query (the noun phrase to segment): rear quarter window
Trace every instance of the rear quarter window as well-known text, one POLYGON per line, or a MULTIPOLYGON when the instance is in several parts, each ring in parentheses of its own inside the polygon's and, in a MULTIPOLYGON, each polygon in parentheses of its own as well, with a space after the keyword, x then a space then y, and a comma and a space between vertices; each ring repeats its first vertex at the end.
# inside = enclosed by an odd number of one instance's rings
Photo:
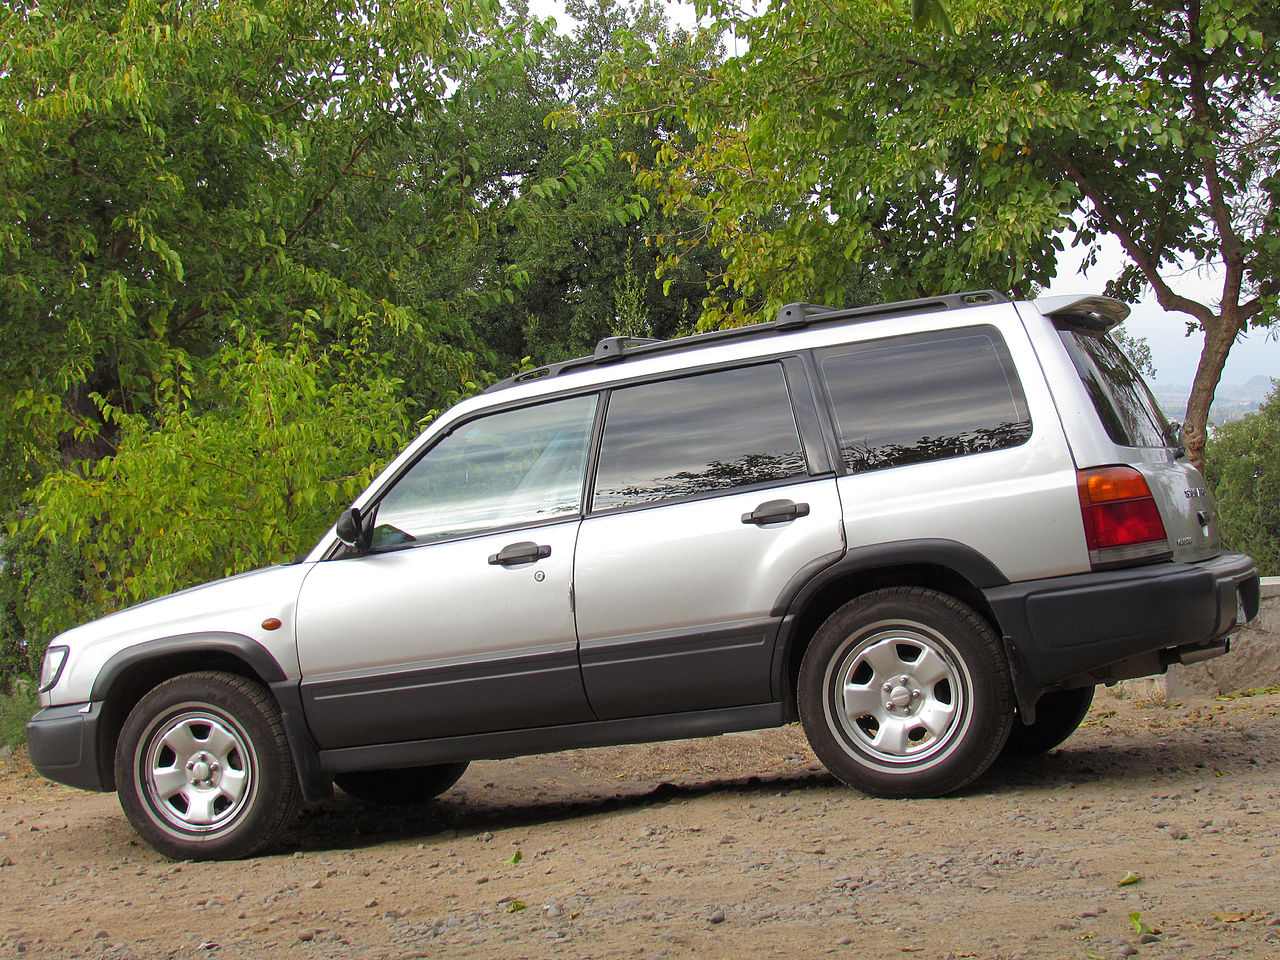
POLYGON ((1025 398, 1003 339, 993 327, 978 327, 832 347, 817 353, 818 365, 835 415, 841 454, 846 470, 857 473, 1020 446, 1031 436, 1032 426, 1025 398))
POLYGON ((1138 371, 1116 343, 1103 333, 1059 327, 1059 335, 1110 439, 1117 445, 1131 447, 1169 447, 1173 431, 1138 371))

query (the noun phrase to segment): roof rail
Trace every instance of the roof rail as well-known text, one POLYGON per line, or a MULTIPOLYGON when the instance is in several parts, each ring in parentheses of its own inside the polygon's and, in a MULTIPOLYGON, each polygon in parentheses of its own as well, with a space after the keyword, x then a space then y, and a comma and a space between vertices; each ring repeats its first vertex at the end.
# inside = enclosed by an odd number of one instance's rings
POLYGON ((599 341, 592 355, 550 364, 516 374, 489 387, 486 393, 537 380, 557 376, 590 366, 616 362, 631 358, 697 348, 735 339, 765 337, 825 323, 853 323, 899 315, 934 312, 1010 302, 1009 296, 993 290, 979 290, 934 297, 848 308, 836 308, 804 303, 791 303, 782 307, 774 320, 738 327, 716 330, 670 340, 654 340, 624 337, 609 337, 599 341))
POLYGON ((638 347, 664 342, 660 340, 651 338, 639 338, 620 336, 615 336, 602 339, 597 343, 592 358, 597 362, 606 362, 620 360, 627 354, 632 352, 638 347))

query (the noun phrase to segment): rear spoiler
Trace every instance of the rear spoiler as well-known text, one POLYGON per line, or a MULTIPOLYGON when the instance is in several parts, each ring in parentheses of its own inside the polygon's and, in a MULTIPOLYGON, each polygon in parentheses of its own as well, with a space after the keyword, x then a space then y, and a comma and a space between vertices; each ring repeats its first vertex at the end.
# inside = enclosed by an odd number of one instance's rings
POLYGON ((1130 308, 1127 304, 1112 298, 1096 295, 1063 295, 1036 299, 1033 304, 1044 316, 1052 318, 1071 318, 1081 322, 1089 328, 1105 332, 1120 324, 1129 316, 1130 308))

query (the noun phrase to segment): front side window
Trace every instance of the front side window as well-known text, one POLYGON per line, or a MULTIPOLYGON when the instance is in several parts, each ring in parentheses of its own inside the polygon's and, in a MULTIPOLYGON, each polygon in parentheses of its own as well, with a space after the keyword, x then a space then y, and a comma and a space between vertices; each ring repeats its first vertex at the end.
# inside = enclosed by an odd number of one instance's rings
POLYGON ((464 423, 433 446, 394 486, 378 505, 372 548, 468 536, 493 529, 578 515, 597 398, 587 395, 501 412, 464 423))
POLYGON ((818 363, 836 418, 841 454, 847 470, 857 473, 1019 446, 1031 436, 1031 423, 1025 399, 1003 340, 994 328, 978 328, 908 336, 829 348, 818 353, 818 363))
POLYGON ((807 468, 781 364, 769 363, 616 389, 609 400, 592 505, 595 511, 663 502, 781 481, 806 474, 807 468))

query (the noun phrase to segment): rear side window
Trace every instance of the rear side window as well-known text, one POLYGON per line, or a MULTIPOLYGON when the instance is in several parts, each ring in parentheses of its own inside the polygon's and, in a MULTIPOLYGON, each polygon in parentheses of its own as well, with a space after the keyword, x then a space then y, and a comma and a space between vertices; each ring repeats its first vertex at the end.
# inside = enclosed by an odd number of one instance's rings
POLYGON ((843 462, 850 472, 863 472, 1019 446, 1030 437, 1032 428, 1025 397, 1002 338, 994 328, 977 328, 909 336, 830 348, 817 353, 819 368, 833 406, 843 462))
POLYGON ((1060 329, 1059 334, 1110 439, 1118 445, 1133 447, 1167 447, 1173 431, 1140 375, 1118 345, 1106 335, 1071 329, 1060 329))
POLYGON ((609 399, 594 491, 593 509, 598 511, 680 499, 781 481, 808 473, 782 367, 777 362, 616 389, 609 399))

